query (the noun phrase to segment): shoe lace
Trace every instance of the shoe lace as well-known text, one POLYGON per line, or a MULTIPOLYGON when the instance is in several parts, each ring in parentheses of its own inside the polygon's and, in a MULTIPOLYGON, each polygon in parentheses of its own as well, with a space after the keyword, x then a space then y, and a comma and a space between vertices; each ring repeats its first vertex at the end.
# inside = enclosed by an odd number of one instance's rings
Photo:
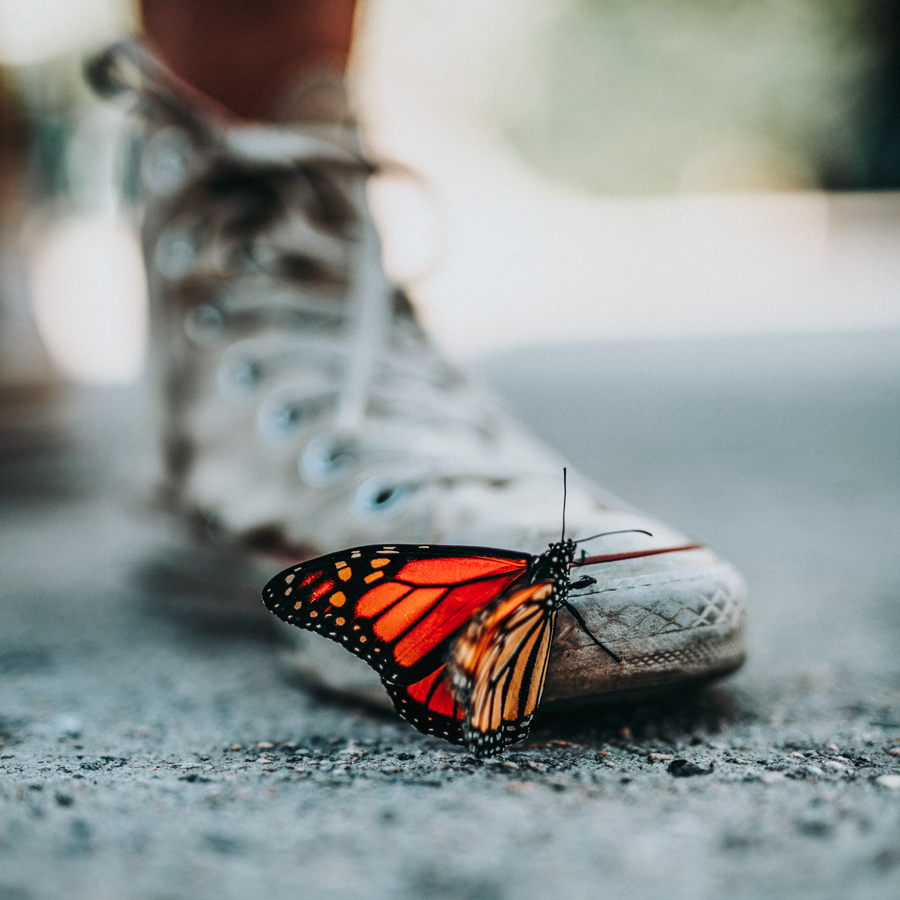
MULTIPOLYGON (((497 454, 500 419, 510 420, 443 360, 419 329, 408 301, 383 271, 379 238, 366 201, 366 182, 376 168, 341 141, 293 131, 242 127, 227 130, 218 147, 208 151, 203 174, 182 191, 157 242, 157 268, 170 280, 199 288, 180 291, 200 300, 187 304, 185 326, 189 337, 203 344, 229 338, 217 376, 222 392, 260 397, 256 428, 263 441, 300 441, 299 470, 304 481, 321 488, 354 474, 360 482, 351 505, 361 518, 386 512, 426 484, 471 479, 501 484, 530 470, 547 471, 546 460, 537 460, 529 442, 497 454), (210 300, 209 283, 216 284, 215 298, 210 300)), ((147 170, 195 166, 200 162, 165 160, 179 137, 164 130, 150 138, 147 170)))

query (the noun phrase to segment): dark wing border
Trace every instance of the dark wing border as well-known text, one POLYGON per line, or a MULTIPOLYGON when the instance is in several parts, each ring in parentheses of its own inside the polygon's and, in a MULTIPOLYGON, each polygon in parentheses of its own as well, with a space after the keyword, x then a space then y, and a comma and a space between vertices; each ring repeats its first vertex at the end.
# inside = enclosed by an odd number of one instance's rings
POLYGON ((412 685, 399 685, 382 681, 399 715, 422 733, 439 737, 455 744, 466 746, 466 741, 463 732, 463 709, 454 697, 449 682, 446 667, 442 666, 420 682, 412 685), (436 696, 442 691, 446 692, 446 697, 452 705, 452 714, 441 711, 429 705, 436 701, 446 708, 446 699, 436 696), (415 695, 424 693, 424 701, 415 695))
MULTIPOLYGON (((395 649, 401 640, 412 631, 456 588, 497 580, 505 583, 498 588, 498 594, 525 576, 535 558, 529 554, 485 547, 431 544, 418 545, 385 543, 358 547, 336 552, 288 567, 269 580, 262 592, 263 605, 283 621, 333 640, 363 660, 388 681, 408 685, 416 683, 442 665, 455 631, 430 648, 410 666, 400 666, 395 655, 395 649), (523 570, 511 580, 497 575, 478 576, 457 581, 417 583, 397 580, 396 576, 409 562, 447 559, 451 558, 508 560, 520 564, 523 570), (446 588, 445 594, 438 597, 397 636, 388 641, 375 634, 375 626, 381 619, 416 590, 422 588, 446 588), (374 615, 359 615, 360 605, 371 591, 389 583, 398 585, 391 603, 374 615)), ((483 605, 494 601, 490 595, 483 605)))

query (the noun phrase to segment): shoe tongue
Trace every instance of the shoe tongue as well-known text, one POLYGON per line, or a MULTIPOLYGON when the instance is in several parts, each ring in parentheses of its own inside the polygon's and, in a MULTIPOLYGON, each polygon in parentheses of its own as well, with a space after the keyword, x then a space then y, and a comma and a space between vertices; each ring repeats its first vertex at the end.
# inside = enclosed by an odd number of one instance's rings
POLYGON ((342 78, 334 72, 323 70, 310 75, 296 84, 284 94, 274 108, 273 120, 285 124, 352 126, 356 123, 351 113, 346 89, 342 78))

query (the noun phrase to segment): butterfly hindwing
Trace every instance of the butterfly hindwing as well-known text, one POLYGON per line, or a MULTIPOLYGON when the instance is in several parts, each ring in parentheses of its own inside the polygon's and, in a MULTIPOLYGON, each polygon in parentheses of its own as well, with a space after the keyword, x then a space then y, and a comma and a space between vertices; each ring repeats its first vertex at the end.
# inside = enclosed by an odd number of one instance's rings
POLYGON ((478 756, 488 756, 526 737, 543 688, 556 616, 552 582, 542 582, 504 593, 476 615, 451 645, 448 663, 419 682, 407 686, 383 682, 399 714, 421 731, 466 746, 478 756))
POLYGON ((553 581, 542 581, 506 593, 473 617, 468 627, 457 637, 450 651, 447 667, 452 694, 462 707, 461 731, 464 743, 478 755, 490 755, 526 737, 542 694, 557 613, 553 581))
POLYGON ((488 548, 397 544, 360 547, 328 555, 290 567, 269 581, 263 592, 263 603, 283 621, 331 638, 371 665, 387 683, 414 685, 441 666, 454 634, 526 572, 533 556, 488 548))
POLYGON ((420 681, 407 686, 383 682, 399 714, 421 732, 437 736, 456 744, 464 745, 463 724, 463 709, 451 690, 446 666, 442 666, 420 681))

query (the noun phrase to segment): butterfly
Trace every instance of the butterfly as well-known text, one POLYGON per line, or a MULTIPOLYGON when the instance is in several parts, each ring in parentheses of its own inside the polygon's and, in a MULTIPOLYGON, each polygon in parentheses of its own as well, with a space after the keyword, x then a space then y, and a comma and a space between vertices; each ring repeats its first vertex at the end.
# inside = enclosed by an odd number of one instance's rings
POLYGON ((569 573, 572 567, 691 549, 696 545, 585 557, 575 562, 578 541, 568 540, 564 536, 540 555, 472 546, 383 544, 347 549, 292 566, 271 579, 262 592, 265 606, 285 622, 320 634, 342 645, 378 672, 399 714, 419 730, 465 746, 478 756, 489 756, 526 737, 541 698, 558 610, 565 607, 594 642, 617 661, 621 659, 591 633, 581 615, 568 599, 569 593, 597 582, 590 575, 571 583, 569 573))

